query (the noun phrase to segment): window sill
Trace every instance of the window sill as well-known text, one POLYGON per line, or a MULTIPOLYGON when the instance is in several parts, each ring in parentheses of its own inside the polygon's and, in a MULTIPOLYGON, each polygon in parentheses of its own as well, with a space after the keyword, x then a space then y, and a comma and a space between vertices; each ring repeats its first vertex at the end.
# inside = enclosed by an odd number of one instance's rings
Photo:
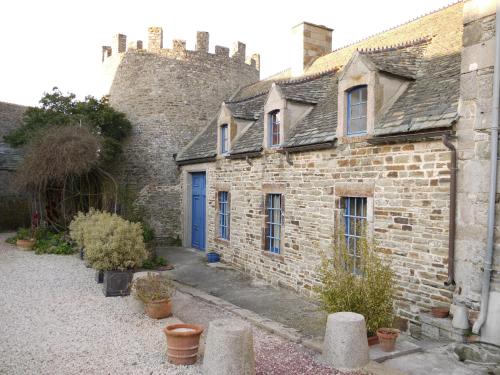
POLYGON ((279 261, 283 263, 284 263, 284 257, 281 253, 279 254, 269 252, 271 251, 266 250, 262 250, 261 252, 263 256, 267 257, 275 261, 279 261))
POLYGON ((366 142, 369 137, 369 134, 362 134, 358 135, 346 135, 342 137, 339 139, 340 143, 347 144, 355 143, 366 142))
POLYGON ((230 239, 225 239, 217 237, 213 240, 217 243, 224 245, 230 245, 230 239))

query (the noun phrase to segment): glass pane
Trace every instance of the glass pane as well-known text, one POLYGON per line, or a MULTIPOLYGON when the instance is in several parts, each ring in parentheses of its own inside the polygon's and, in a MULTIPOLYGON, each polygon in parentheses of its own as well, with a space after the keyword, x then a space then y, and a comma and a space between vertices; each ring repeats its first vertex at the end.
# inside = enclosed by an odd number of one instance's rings
POLYGON ((363 87, 358 90, 361 92, 361 100, 362 102, 366 102, 367 100, 367 87, 363 87))
POLYGON ((355 89, 349 94, 351 95, 350 102, 351 100, 351 105, 359 103, 360 99, 360 91, 359 89, 355 89))
POLYGON ((353 119, 360 118, 362 115, 362 111, 361 113, 362 107, 361 109, 362 105, 351 105, 351 111, 350 116, 351 114, 351 119, 353 119))
POLYGON ((366 102, 360 105, 360 117, 366 117, 367 115, 367 106, 366 102))
POLYGON ((351 119, 349 126, 349 133, 354 134, 352 133, 357 133, 366 132, 366 118, 360 118, 358 119, 351 119))

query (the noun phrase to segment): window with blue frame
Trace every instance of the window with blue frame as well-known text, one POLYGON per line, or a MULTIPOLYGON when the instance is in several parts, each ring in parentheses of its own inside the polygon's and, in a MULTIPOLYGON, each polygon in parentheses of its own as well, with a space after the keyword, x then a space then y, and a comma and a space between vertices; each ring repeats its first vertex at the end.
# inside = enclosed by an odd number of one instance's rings
POLYGON ((357 135, 366 134, 367 130, 367 86, 359 86, 348 91, 347 96, 347 135, 357 135))
POLYGON ((268 116, 269 126, 268 125, 269 130, 268 135, 269 133, 269 146, 271 147, 275 147, 280 145, 280 129, 279 110, 275 110, 275 111, 270 112, 268 116))
POLYGON ((353 259, 353 272, 356 273, 360 263, 361 255, 361 250, 359 244, 360 239, 366 235, 367 211, 367 198, 361 197, 345 197, 343 200, 343 212, 345 231, 345 237, 348 254, 353 259))
POLYGON ((272 253, 279 254, 281 247, 281 238, 282 216, 282 204, 283 200, 281 194, 268 194, 266 197, 266 209, 267 213, 266 224, 266 249, 272 253))
POLYGON ((221 146, 220 144, 221 153, 224 154, 228 152, 228 126, 227 124, 223 124, 220 128, 220 136, 221 146))
POLYGON ((229 225, 230 221, 229 204, 229 192, 225 191, 218 192, 219 214, 219 238, 227 240, 229 239, 229 225))

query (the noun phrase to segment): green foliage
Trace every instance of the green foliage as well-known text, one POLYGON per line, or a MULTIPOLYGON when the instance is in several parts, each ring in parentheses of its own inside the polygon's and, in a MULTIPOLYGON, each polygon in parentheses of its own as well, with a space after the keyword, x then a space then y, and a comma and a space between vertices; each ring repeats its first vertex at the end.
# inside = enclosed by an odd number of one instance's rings
POLYGON ((131 269, 141 265, 147 256, 143 238, 143 232, 140 224, 128 221, 115 214, 111 214, 107 212, 91 211, 88 215, 78 214, 76 217, 76 224, 70 224, 70 235, 73 240, 79 244, 83 244, 85 248, 85 257, 92 267, 98 270, 120 270, 131 269))
POLYGON ((167 265, 167 261, 162 257, 156 257, 151 260, 145 260, 142 265, 143 268, 148 269, 155 269, 162 266, 166 266, 167 265))
POLYGON ((365 317, 368 334, 374 334, 379 327, 391 327, 394 318, 393 311, 394 289, 394 273, 389 265, 383 263, 376 253, 376 245, 364 238, 358 239, 358 250, 361 255, 360 261, 355 262, 348 252, 345 239, 341 238, 336 243, 331 254, 323 257, 321 266, 319 270, 319 275, 322 285, 317 288, 322 308, 328 313, 347 311, 361 314, 365 317))
POLYGON ((112 161, 121 151, 121 141, 131 132, 131 125, 123 113, 115 111, 109 104, 106 98, 99 100, 91 96, 87 96, 84 101, 78 101, 73 93, 65 95, 55 86, 51 93, 44 93, 40 101, 41 107, 30 107, 25 113, 22 127, 14 130, 4 137, 5 141, 13 147, 17 147, 25 145, 37 137, 40 131, 50 126, 71 125, 83 125, 88 127, 92 134, 103 138, 103 149, 100 156, 103 162, 112 161))
POLYGON ((32 234, 30 229, 26 228, 19 228, 14 236, 7 238, 6 241, 8 243, 14 245, 16 244, 17 240, 28 240, 32 238, 32 234))
POLYGON ((45 229, 38 229, 35 234, 36 242, 34 248, 36 254, 48 254, 69 255, 75 252, 74 248, 64 233, 55 233, 45 229))
POLYGON ((151 273, 148 273, 146 277, 142 277, 135 280, 132 285, 132 290, 135 297, 140 300, 144 303, 148 303, 152 301, 156 301, 171 298, 175 291, 174 287, 170 279, 166 277, 151 273))

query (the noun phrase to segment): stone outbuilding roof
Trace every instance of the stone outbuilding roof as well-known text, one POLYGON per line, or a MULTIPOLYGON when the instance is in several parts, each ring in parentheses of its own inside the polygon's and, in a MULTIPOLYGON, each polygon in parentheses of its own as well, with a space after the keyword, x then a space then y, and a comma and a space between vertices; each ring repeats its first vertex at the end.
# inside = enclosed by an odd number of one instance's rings
MULTIPOLYGON (((234 117, 254 121, 231 146, 230 154, 258 152, 262 149, 264 105, 273 83, 278 86, 286 99, 313 105, 313 109, 288 132, 283 148, 289 148, 331 142, 336 139, 337 115, 338 78, 354 54, 358 53, 368 60, 380 72, 408 81, 408 87, 376 121, 373 137, 380 137, 395 134, 413 133, 424 130, 450 128, 458 118, 459 88, 462 40, 462 3, 457 3, 428 15, 335 51, 314 61, 302 77, 290 78, 288 69, 273 77, 242 88, 235 94, 230 102, 226 102, 234 117)), ((204 131, 179 154, 177 161, 186 161, 216 156, 217 123, 213 120, 204 131)))

